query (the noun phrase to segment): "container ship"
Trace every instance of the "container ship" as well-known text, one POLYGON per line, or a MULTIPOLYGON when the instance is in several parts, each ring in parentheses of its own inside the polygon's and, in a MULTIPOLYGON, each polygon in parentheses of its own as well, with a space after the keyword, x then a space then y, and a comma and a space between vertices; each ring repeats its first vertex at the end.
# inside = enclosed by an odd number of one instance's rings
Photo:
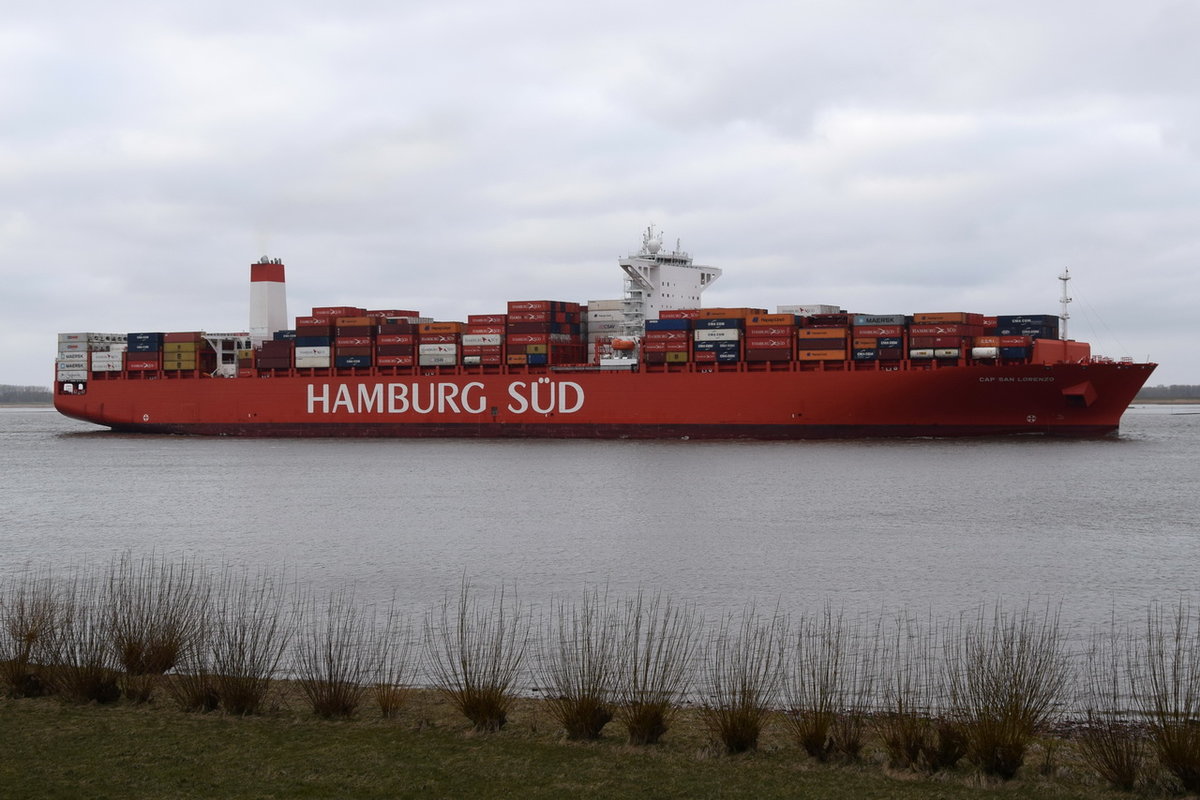
POLYGON ((284 263, 265 257, 250 266, 250 330, 234 333, 195 331, 59 334, 54 403, 62 414, 123 432, 288 437, 490 437, 756 439, 1026 435, 1094 437, 1117 433, 1121 416, 1157 365, 1094 356, 1088 343, 1066 339, 1068 274, 1063 272, 1060 313, 993 316, 967 312, 857 313, 826 304, 747 308, 703 308, 700 295, 723 271, 694 264, 686 252, 663 250, 660 236, 650 227, 638 252, 618 260, 625 277, 623 297, 598 301, 512 300, 502 309, 450 321, 427 318, 414 310, 327 305, 291 319, 287 316, 284 263))

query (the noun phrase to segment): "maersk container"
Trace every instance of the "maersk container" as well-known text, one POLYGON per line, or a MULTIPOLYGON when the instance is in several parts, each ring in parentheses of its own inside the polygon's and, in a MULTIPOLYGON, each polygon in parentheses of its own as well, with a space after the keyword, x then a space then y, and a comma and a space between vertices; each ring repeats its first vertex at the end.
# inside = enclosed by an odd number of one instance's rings
POLYGON ((82 351, 69 351, 57 353, 57 361, 64 364, 73 363, 77 363, 81 365, 86 365, 90 352, 81 350, 82 351))
POLYGON ((852 323, 854 327, 867 326, 901 326, 905 324, 906 320, 905 314, 899 315, 854 315, 852 323))
POLYGON ((975 359, 993 359, 999 357, 999 347, 973 347, 971 350, 971 357, 975 359))
POLYGON ((740 337, 740 331, 736 328, 722 328, 720 329, 696 329, 693 334, 693 337, 696 342, 710 342, 729 341, 736 342, 740 337))

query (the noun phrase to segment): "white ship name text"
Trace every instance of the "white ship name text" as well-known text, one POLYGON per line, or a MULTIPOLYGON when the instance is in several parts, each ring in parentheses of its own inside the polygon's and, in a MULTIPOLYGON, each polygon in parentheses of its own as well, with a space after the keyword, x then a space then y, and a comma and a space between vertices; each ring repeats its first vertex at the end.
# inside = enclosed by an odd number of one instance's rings
MULTIPOLYGON (((307 414, 481 414, 490 409, 497 414, 499 409, 491 406, 484 383, 472 381, 462 384, 444 381, 437 382, 334 384, 307 384, 307 414)), ((579 411, 585 403, 584 389, 573 381, 556 381, 543 377, 528 381, 513 381, 508 384, 504 395, 505 409, 509 414, 570 414, 579 411)))

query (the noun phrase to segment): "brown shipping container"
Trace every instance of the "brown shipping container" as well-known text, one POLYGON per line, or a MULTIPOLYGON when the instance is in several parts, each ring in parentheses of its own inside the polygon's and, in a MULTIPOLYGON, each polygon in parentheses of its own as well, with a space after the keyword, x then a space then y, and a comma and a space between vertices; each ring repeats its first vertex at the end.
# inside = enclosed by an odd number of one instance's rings
POLYGON ((258 369, 287 369, 292 366, 292 362, 290 358, 262 358, 260 357, 257 362, 258 369))
POLYGON ((506 363, 510 365, 523 365, 527 363, 527 358, 525 354, 519 354, 509 353, 506 357, 506 363))
POLYGON ((337 356, 371 356, 375 349, 367 345, 366 347, 337 347, 334 354, 337 356))
POLYGON ((745 354, 745 361, 766 361, 785 362, 791 360, 791 354, 789 349, 766 348, 760 349, 747 347, 745 354))
POLYGON ((364 315, 356 315, 354 316, 339 316, 335 318, 335 325, 339 327, 352 327, 357 326, 370 327, 377 322, 371 318, 364 315))
POLYGON ((295 328, 297 337, 305 337, 318 336, 325 337, 330 336, 333 330, 333 325, 298 325, 295 328))
POLYGON ((797 352, 797 359, 802 360, 845 360, 846 356, 846 350, 825 349, 819 350, 802 349, 797 352))
POLYGON ((852 348, 857 349, 873 349, 877 347, 878 341, 878 337, 869 337, 865 338, 856 336, 852 341, 852 348))
POLYGON ((928 323, 966 323, 967 314, 964 312, 931 312, 929 313, 918 313, 913 315, 913 321, 915 324, 928 323))
POLYGON ((411 343, 406 345, 378 345, 373 351, 378 355, 395 356, 414 355, 414 347, 411 343))
POLYGON ((416 324, 409 322, 385 322, 377 325, 377 332, 381 334, 399 335, 416 333, 416 324))
POLYGON ((796 332, 795 326, 770 325, 748 325, 745 331, 747 337, 774 337, 785 336, 791 338, 795 336, 796 332))
POLYGON ((666 352, 659 352, 652 351, 648 352, 644 352, 643 357, 647 363, 654 364, 666 363, 666 352))
POLYGON ((793 340, 785 337, 748 337, 745 340, 745 346, 747 350, 754 349, 790 350, 793 340))
POLYGON ((376 332, 376 327, 371 325, 339 325, 334 328, 334 336, 368 337, 373 336, 376 332))
POLYGON ((797 347, 812 350, 822 350, 845 349, 847 344, 845 338, 808 338, 797 341, 797 347))
POLYGON ((903 348, 881 348, 877 350, 877 356, 879 360, 899 360, 903 358, 903 348))
POLYGON ((163 339, 164 343, 180 343, 187 342, 200 343, 204 340, 201 332, 174 332, 172 333, 165 333, 163 339))

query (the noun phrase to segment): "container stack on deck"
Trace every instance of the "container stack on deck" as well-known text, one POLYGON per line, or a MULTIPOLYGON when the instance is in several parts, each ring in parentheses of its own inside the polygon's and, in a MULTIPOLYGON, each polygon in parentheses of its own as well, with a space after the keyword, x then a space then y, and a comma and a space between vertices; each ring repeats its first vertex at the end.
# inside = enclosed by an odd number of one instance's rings
POLYGON ((512 301, 507 304, 506 333, 507 363, 511 365, 555 365, 583 363, 587 360, 585 341, 582 336, 581 307, 578 303, 559 301, 532 300, 528 301, 512 301))
POLYGON ((121 372, 123 368, 123 359, 127 344, 126 334, 96 333, 61 333, 58 338, 58 352, 56 358, 56 381, 63 382, 87 381, 89 372, 121 372))

